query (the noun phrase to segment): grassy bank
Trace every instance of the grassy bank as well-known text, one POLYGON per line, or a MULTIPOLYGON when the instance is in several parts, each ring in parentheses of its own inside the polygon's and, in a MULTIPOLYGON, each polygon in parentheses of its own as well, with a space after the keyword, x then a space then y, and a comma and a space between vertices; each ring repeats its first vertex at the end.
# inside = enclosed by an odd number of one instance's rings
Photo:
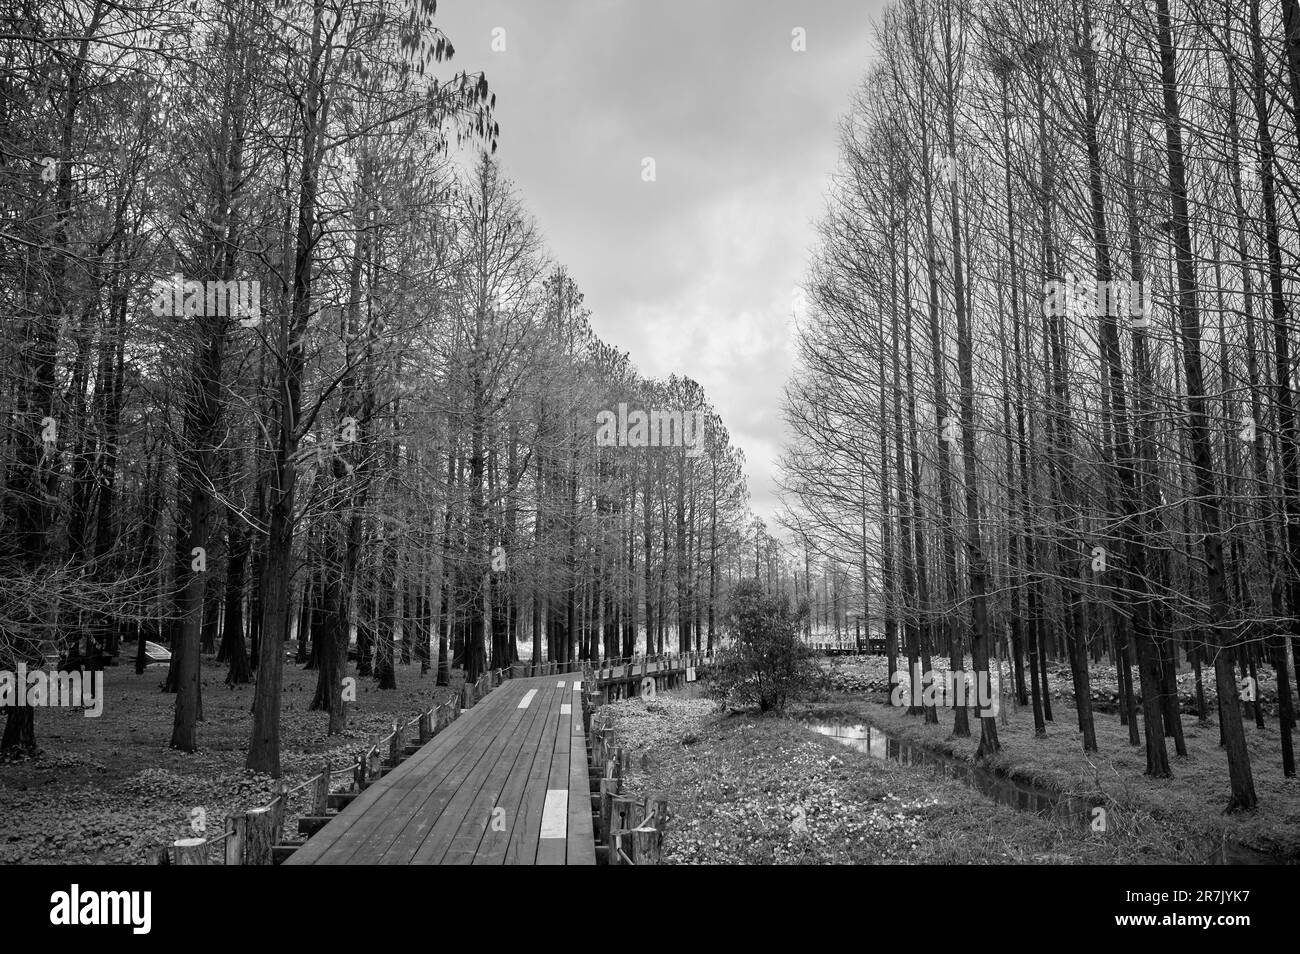
POLYGON ((633 794, 663 793, 669 800, 671 816, 665 844, 665 864, 1076 863, 1140 863, 1185 861, 1199 846, 1182 846, 1151 830, 1098 836, 1083 826, 1057 822, 995 804, 958 781, 871 758, 804 729, 788 719, 746 714, 722 716, 708 700, 675 698, 665 693, 652 701, 629 699, 609 706, 619 744, 631 750, 632 769, 625 786, 633 794))
MULTIPOLYGON (((129 664, 105 669, 105 701, 102 716, 88 719, 75 710, 43 709, 36 712, 37 742, 43 751, 40 758, 0 765, 0 863, 141 863, 150 849, 190 834, 190 814, 193 808, 204 808, 208 832, 220 833, 227 813, 267 803, 272 795, 272 778, 243 770, 251 726, 252 684, 232 688, 224 685, 226 667, 205 657, 202 668, 204 720, 199 727, 200 752, 185 754, 168 748, 175 697, 158 691, 167 667, 156 665, 137 677, 129 664)), ((281 758, 285 778, 292 787, 318 771, 327 753, 337 769, 350 762, 372 732, 386 733, 394 720, 408 719, 434 703, 434 673, 420 678, 418 665, 397 667, 398 690, 380 692, 370 678, 357 679, 357 703, 350 705, 347 732, 327 739, 327 714, 309 711, 317 675, 286 661, 282 701, 281 758)), ((292 821, 305 807, 306 791, 290 803, 290 832, 296 831, 292 821)))
MULTIPOLYGON (((1278 728, 1274 719, 1261 731, 1249 718, 1244 724, 1259 805, 1255 811, 1223 815, 1228 795, 1226 756, 1219 747, 1217 723, 1183 716, 1188 756, 1175 756, 1172 740, 1167 740, 1173 778, 1160 780, 1145 777, 1145 748, 1129 745, 1128 730, 1115 714, 1097 713, 1094 718, 1099 752, 1084 753, 1074 707, 1058 694, 1053 699, 1055 722, 1049 723, 1046 738, 1034 737, 1032 711, 1008 708, 998 726, 1002 751, 984 763, 1007 776, 1041 787, 1104 802, 1112 824, 1167 831, 1181 842, 1212 844, 1225 837, 1281 862, 1300 862, 1300 780, 1282 777, 1278 728)), ((803 708, 811 714, 869 722, 897 736, 962 759, 972 760, 978 741, 978 724, 973 724, 972 738, 952 738, 953 710, 940 708, 938 725, 925 725, 920 716, 908 716, 905 709, 889 705, 885 694, 876 692, 824 693, 803 708)))

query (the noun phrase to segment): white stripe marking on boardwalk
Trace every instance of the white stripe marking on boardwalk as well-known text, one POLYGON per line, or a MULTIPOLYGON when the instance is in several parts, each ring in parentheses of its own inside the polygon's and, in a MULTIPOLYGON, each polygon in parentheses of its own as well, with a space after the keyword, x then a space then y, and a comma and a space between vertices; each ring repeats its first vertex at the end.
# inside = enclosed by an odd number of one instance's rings
POLYGON ((568 793, 567 789, 547 790, 545 799, 541 825, 540 839, 567 838, 567 809, 568 793))
POLYGON ((523 709, 528 708, 531 702, 537 693, 537 689, 530 689, 524 695, 516 708, 523 709))
POLYGON ((560 715, 572 715, 572 704, 561 704, 560 709, 560 715))
POLYGON ((565 683, 562 679, 561 681, 557 682, 557 688, 563 689, 565 685, 565 683))
POLYGON ((581 680, 575 680, 573 684, 573 691, 580 691, 582 685, 581 680))

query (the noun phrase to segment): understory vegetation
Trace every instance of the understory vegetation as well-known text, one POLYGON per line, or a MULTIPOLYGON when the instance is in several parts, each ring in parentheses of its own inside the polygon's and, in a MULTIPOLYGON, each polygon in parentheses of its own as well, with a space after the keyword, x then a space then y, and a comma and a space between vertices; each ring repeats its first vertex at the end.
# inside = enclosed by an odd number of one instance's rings
POLYGON ((1168 863, 1200 859, 1205 845, 1155 825, 1111 838, 1098 837, 1083 824, 1059 822, 995 804, 974 794, 961 782, 863 755, 772 713, 720 714, 712 701, 661 695, 649 702, 638 697, 608 706, 618 743, 630 751, 631 771, 624 777, 626 790, 639 795, 658 793, 668 798, 670 814, 663 855, 664 864, 864 864, 887 863, 975 864, 1168 863))

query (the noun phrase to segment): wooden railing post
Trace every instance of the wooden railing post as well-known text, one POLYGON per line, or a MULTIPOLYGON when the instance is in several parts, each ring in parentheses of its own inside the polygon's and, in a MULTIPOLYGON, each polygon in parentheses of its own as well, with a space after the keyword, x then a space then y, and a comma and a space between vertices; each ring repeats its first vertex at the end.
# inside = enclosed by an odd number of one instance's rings
POLYGON ((615 795, 611 800, 610 830, 611 834, 607 855, 609 864, 625 864, 632 859, 633 847, 633 826, 637 826, 643 814, 642 803, 633 797, 622 795, 615 795), (627 860, 621 855, 627 854, 627 860))
POLYGON ((605 778, 600 781, 600 840, 612 850, 611 837, 611 821, 613 800, 617 794, 617 783, 614 779, 605 778))
POLYGON ((660 842, 662 842, 668 823, 668 803, 666 798, 660 794, 647 796, 645 814, 643 818, 650 815, 650 820, 645 823, 654 827, 659 833, 660 842))
POLYGON ((225 862, 227 866, 244 864, 247 841, 248 824, 246 813, 234 813, 227 816, 225 826, 226 836, 224 843, 225 862))
POLYGON ((658 832, 655 828, 646 826, 631 830, 631 850, 629 854, 635 865, 659 865, 661 861, 661 846, 658 832))
POLYGON ((615 830, 630 830, 638 826, 645 815, 644 801, 628 795, 619 794, 612 797, 611 812, 611 827, 615 830))
POLYGON ((313 790, 312 807, 311 814, 319 817, 327 815, 331 775, 331 764, 328 757, 323 764, 321 773, 318 777, 313 790))
POLYGON ((206 838, 200 837, 177 839, 173 844, 174 859, 172 863, 179 865, 208 865, 208 843, 206 838))
POLYGON ((271 805, 272 845, 276 844, 281 840, 288 804, 288 785, 285 780, 279 779, 274 784, 275 797, 271 805))
POLYGON ((251 810, 246 813, 247 832, 246 847, 244 854, 244 863, 250 865, 272 865, 273 847, 277 840, 275 825, 274 806, 265 806, 251 810))

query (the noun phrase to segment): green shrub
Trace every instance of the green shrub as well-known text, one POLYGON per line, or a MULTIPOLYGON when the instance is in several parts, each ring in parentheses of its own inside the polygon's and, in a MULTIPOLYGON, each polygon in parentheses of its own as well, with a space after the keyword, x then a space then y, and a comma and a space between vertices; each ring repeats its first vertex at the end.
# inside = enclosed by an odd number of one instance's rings
POLYGON ((723 618, 724 626, 732 638, 731 644, 717 654, 709 686, 709 695, 724 704, 757 704, 760 711, 783 710, 788 700, 817 683, 820 674, 807 650, 798 639, 799 626, 809 610, 805 602, 792 609, 786 595, 767 592, 758 580, 743 580, 734 588, 723 618))

